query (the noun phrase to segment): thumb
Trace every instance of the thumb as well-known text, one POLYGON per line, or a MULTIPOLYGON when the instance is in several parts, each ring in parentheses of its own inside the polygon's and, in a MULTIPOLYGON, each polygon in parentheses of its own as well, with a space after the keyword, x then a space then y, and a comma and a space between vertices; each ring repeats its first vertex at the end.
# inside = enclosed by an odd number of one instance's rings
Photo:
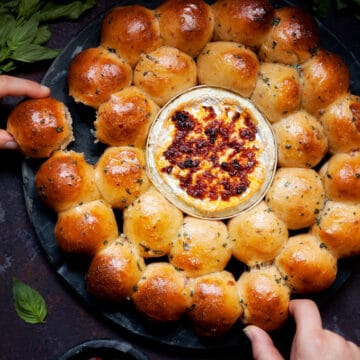
POLYGON ((5 130, 1 129, 0 130, 0 149, 17 149, 19 148, 12 135, 5 130))
POLYGON ((253 325, 249 325, 243 329, 244 333, 249 339, 251 343, 253 356, 255 360, 283 360, 283 358, 279 352, 275 347, 271 338, 265 331, 258 327, 253 325))

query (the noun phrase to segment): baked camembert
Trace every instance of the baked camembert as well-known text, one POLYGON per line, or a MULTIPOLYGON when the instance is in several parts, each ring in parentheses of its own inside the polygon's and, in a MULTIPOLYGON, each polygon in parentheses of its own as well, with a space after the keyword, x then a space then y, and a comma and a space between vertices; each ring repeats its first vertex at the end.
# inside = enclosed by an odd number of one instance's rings
POLYGON ((213 219, 230 217, 252 206, 258 202, 270 184, 276 163, 276 148, 273 133, 267 121, 251 102, 232 92, 214 87, 200 86, 183 93, 165 105, 150 129, 147 147, 147 155, 148 175, 158 189, 172 202, 185 212, 194 216, 213 219))

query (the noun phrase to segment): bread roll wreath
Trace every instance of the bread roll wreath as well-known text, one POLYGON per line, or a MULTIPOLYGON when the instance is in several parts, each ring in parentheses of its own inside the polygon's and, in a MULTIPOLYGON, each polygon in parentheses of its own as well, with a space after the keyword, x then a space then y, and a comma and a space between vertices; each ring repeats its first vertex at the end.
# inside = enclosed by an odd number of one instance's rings
MULTIPOLYGON (((255 324, 266 330, 278 329, 286 322, 291 294, 309 294, 327 289, 336 279, 338 258, 360 255, 360 98, 349 90, 350 72, 340 56, 320 47, 318 25, 303 9, 290 6, 274 9, 268 0, 217 0, 210 5, 202 0, 167 0, 153 10, 140 5, 118 6, 110 10, 102 21, 99 46, 81 51, 71 62, 68 72, 69 93, 75 101, 94 108, 96 115, 94 136, 107 147, 94 166, 87 163, 81 153, 58 149, 40 166, 35 180, 39 198, 58 214, 54 237, 63 252, 85 254, 91 258, 85 282, 91 296, 120 305, 125 298, 131 300, 137 310, 147 318, 159 322, 174 322, 185 316, 201 336, 223 335, 236 323, 255 324), (253 104, 267 119, 275 140, 277 167, 268 189, 257 202, 233 215, 221 219, 194 215, 183 211, 149 175, 147 136, 162 109, 181 93, 191 90, 198 85, 206 89, 225 89, 253 104), (231 273, 227 267, 231 259, 247 267, 239 276, 231 273), (116 223, 113 208, 123 213, 123 222, 116 223)), ((168 163, 161 173, 173 175, 178 187, 197 204, 206 199, 223 205, 244 195, 251 186, 251 175, 260 162, 257 139, 259 129, 258 122, 242 108, 230 103, 221 110, 229 117, 219 119, 216 105, 199 104, 203 122, 201 127, 193 114, 186 110, 171 112, 173 141, 163 138, 165 145, 162 155, 168 163)))

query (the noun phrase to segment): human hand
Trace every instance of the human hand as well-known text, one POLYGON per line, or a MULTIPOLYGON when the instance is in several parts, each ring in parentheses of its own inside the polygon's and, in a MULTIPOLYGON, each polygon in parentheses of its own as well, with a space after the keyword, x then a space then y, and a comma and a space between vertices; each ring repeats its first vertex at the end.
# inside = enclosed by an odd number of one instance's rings
MULTIPOLYGON (((36 82, 29 80, 6 75, 0 75, 0 99, 6 96, 27 96, 33 98, 39 98, 46 97, 50 95, 50 89, 36 82)), ((0 129, 0 149, 18 149, 18 146, 13 137, 10 133, 5 130, 0 129)))
MULTIPOLYGON (((346 340, 338 334, 322 328, 322 320, 318 309, 315 303, 310 300, 291 300, 289 308, 290 314, 294 317, 296 325, 296 332, 293 340, 290 359, 295 360, 316 360, 320 359, 325 360, 339 359, 356 360, 360 360, 360 348, 352 342, 346 340)), ((254 360, 282 360, 283 358, 279 352, 275 347, 269 335, 261 329, 252 325, 250 325, 243 329, 245 333, 251 341, 254 360)))

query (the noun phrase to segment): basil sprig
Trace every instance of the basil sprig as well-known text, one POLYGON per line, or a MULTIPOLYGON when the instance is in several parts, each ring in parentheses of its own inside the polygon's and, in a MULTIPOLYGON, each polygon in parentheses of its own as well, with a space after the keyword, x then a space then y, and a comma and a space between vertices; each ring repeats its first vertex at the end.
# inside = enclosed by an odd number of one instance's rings
POLYGON ((67 4, 56 3, 56 1, 32 0, 10 0, 10 1, 0 1, 0 18, 1 22, 0 31, 0 74, 14 70, 17 66, 19 62, 27 63, 31 63, 43 60, 53 59, 59 54, 60 50, 49 48, 43 45, 51 38, 51 32, 48 23, 55 20, 62 18, 73 20, 78 19, 83 12, 91 8, 96 4, 96 0, 92 0, 74 1, 67 4))
POLYGON ((25 322, 31 324, 45 323, 45 319, 47 315, 47 309, 45 301, 41 294, 37 291, 26 284, 16 279, 13 279, 13 296, 14 304, 16 312, 21 319, 25 322))

